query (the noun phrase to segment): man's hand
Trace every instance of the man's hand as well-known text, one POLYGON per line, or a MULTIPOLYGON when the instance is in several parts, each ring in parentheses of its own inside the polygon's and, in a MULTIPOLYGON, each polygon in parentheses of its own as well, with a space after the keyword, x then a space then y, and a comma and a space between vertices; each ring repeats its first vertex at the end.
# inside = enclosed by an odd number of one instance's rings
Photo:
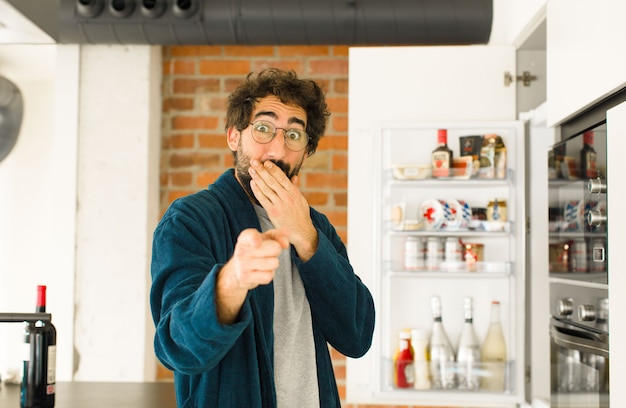
POLYGON ((247 229, 242 231, 237 240, 232 258, 226 263, 219 273, 216 285, 216 297, 218 317, 221 323, 226 324, 233 323, 236 319, 248 291, 260 285, 267 284, 271 282, 279 265, 279 254, 290 246, 286 233, 282 230, 273 229, 262 233, 254 229, 247 229))
POLYGON ((282 170, 270 161, 266 161, 262 164, 257 160, 253 160, 249 171, 252 178, 251 185, 253 193, 261 205, 267 212, 270 219, 275 227, 286 231, 290 243, 294 245, 299 257, 306 262, 316 251, 318 242, 317 231, 311 222, 309 205, 297 186, 298 177, 294 175, 290 181, 282 170))

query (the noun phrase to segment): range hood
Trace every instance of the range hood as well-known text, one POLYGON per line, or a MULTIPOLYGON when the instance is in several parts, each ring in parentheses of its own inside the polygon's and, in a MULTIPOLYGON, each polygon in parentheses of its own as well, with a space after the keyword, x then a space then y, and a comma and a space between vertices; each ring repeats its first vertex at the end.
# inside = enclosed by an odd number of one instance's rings
POLYGON ((447 45, 486 44, 490 37, 493 13, 493 0, 0 0, 8 2, 41 28, 59 43, 94 44, 216 45, 447 45))

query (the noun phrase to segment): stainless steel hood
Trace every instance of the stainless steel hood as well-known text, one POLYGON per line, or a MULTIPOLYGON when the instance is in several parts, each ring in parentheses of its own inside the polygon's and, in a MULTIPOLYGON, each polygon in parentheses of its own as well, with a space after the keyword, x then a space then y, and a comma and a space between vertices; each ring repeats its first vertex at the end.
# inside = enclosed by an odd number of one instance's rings
POLYGON ((7 1, 47 33, 59 43, 97 44, 224 45, 445 45, 485 44, 489 41, 493 15, 493 0, 0 0, 7 1))

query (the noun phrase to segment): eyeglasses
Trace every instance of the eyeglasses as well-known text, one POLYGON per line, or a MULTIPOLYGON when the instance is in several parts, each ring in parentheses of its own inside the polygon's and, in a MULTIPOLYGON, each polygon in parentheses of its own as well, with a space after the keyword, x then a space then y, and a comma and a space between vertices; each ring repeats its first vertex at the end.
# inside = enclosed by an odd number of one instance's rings
POLYGON ((296 152, 304 150, 307 146, 309 141, 309 137, 306 132, 302 129, 293 128, 291 129, 277 128, 273 123, 261 120, 251 123, 251 133, 253 138, 257 143, 264 144, 270 143, 275 138, 278 129, 284 130, 284 139, 286 147, 290 150, 296 152))

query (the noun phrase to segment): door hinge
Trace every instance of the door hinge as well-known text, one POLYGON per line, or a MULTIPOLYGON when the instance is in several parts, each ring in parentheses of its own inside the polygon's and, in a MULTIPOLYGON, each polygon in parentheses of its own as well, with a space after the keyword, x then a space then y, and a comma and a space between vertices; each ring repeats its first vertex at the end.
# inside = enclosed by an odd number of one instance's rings
POLYGON ((512 82, 516 81, 522 81, 524 87, 529 87, 532 81, 537 79, 537 77, 533 75, 528 71, 523 71, 522 75, 514 77, 510 72, 506 71, 504 74, 504 85, 508 87, 512 82))

